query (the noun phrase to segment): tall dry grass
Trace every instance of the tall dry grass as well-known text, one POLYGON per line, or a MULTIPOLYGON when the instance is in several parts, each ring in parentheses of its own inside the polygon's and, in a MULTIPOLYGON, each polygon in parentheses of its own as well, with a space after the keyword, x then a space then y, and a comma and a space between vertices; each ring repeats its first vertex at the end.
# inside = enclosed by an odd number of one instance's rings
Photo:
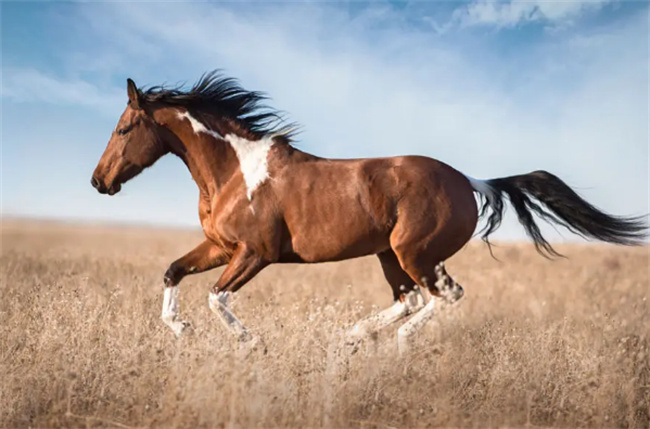
POLYGON ((480 243, 472 243, 447 263, 450 273, 465 287, 466 297, 459 305, 442 313, 417 338, 411 353, 401 358, 396 354, 395 325, 364 345, 351 357, 341 351, 341 332, 359 318, 391 303, 391 294, 374 257, 334 264, 271 266, 240 291, 233 307, 242 320, 267 343, 267 354, 257 351, 247 356, 227 335, 207 307, 207 291, 221 270, 186 278, 181 287, 181 311, 197 330, 194 336, 177 340, 160 319, 163 274, 169 263, 199 242, 201 233, 141 229, 61 226, 42 223, 5 221, 2 226, 1 287, 0 291, 1 379, 0 418, 2 427, 304 427, 648 427, 650 423, 650 308, 648 249, 587 245, 564 245, 559 247, 570 259, 550 262, 537 255, 530 244, 501 245, 496 249, 497 263, 480 243))

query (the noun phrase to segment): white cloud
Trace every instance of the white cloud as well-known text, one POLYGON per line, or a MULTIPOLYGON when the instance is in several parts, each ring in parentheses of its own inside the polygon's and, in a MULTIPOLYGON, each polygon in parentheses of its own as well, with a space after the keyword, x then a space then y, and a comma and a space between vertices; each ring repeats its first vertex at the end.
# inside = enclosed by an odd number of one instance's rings
POLYGON ((613 0, 571 0, 559 1, 537 0, 512 0, 508 2, 503 2, 495 0, 479 0, 458 9, 454 13, 454 20, 462 26, 483 25, 493 25, 497 27, 512 27, 529 22, 541 22, 553 25, 563 26, 587 12, 596 10, 613 0))
POLYGON ((33 68, 14 68, 8 67, 3 70, 3 77, 2 98, 18 102, 31 102, 73 106, 85 106, 94 108, 105 113, 114 115, 117 108, 125 106, 125 90, 119 90, 115 88, 101 89, 95 85, 80 79, 63 79, 52 76, 33 68))

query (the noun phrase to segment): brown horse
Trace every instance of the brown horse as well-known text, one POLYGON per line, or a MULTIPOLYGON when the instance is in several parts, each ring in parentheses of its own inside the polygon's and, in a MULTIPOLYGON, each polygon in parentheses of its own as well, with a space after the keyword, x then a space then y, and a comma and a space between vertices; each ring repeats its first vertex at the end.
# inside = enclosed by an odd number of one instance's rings
POLYGON ((128 104, 90 181, 100 193, 112 195, 120 191, 122 185, 167 153, 174 153, 186 164, 200 190, 199 215, 206 239, 193 250, 171 264, 165 274, 162 319, 179 336, 190 326, 179 318, 177 286, 184 276, 228 265, 210 292, 209 305, 226 327, 242 341, 252 337, 228 307, 228 297, 271 263, 307 263, 337 261, 376 253, 393 292, 394 306, 358 323, 348 334, 348 341, 355 344, 365 336, 412 313, 417 314, 398 330, 400 350, 407 346, 408 337, 433 316, 434 297, 453 302, 463 296, 463 291, 445 271, 444 262, 465 245, 474 233, 479 216, 474 191, 480 195, 480 216, 489 214, 483 236, 484 241, 500 225, 506 196, 514 207, 522 225, 542 254, 558 255, 540 233, 532 213, 580 235, 618 244, 637 244, 646 234, 645 219, 614 217, 596 209, 555 176, 544 171, 484 181, 470 178, 442 162, 422 156, 344 160, 325 159, 300 151, 291 145, 292 128, 279 122, 277 114, 260 104, 264 98, 260 93, 244 91, 235 81, 213 72, 204 76, 188 91, 155 87, 140 91, 131 79, 127 80, 128 104), (427 304, 421 288, 432 295, 427 304))

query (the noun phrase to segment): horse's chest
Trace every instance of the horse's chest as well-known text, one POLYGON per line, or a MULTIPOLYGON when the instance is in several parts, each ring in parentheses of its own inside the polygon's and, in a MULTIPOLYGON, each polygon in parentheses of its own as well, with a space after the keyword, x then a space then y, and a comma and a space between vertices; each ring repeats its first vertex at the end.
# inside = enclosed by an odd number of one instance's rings
POLYGON ((236 240, 234 242, 226 233, 225 235, 223 225, 219 223, 219 219, 211 212, 207 212, 201 216, 201 222, 202 228, 206 237, 223 248, 230 248, 234 247, 236 240))
POLYGON ((201 225, 204 232, 206 236, 214 241, 218 238, 212 219, 208 216, 201 218, 201 225))
POLYGON ((206 237, 214 241, 220 241, 216 230, 215 225, 214 219, 212 215, 211 201, 207 198, 201 198, 199 204, 199 216, 202 228, 206 237))
POLYGON ((240 196, 232 198, 228 195, 228 189, 227 191, 211 200, 206 200, 200 204, 199 212, 201 224, 205 234, 208 238, 224 246, 231 245, 239 241, 246 241, 247 236, 244 232, 248 231, 249 233, 254 230, 255 225, 250 224, 252 214, 249 202, 240 196))

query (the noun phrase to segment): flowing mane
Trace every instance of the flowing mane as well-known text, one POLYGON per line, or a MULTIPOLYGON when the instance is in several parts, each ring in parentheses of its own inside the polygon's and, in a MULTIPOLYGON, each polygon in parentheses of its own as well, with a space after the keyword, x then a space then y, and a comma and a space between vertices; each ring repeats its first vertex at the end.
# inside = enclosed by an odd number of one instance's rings
POLYGON ((170 88, 160 85, 147 88, 140 90, 140 95, 145 102, 152 102, 184 107, 189 110, 221 116, 231 120, 248 131, 262 137, 274 134, 284 137, 288 142, 295 135, 297 127, 296 123, 287 123, 284 118, 282 112, 271 108, 263 102, 269 98, 263 93, 256 91, 248 91, 242 88, 236 79, 223 76, 220 70, 214 70, 202 75, 190 90, 184 90, 182 85, 170 88))

